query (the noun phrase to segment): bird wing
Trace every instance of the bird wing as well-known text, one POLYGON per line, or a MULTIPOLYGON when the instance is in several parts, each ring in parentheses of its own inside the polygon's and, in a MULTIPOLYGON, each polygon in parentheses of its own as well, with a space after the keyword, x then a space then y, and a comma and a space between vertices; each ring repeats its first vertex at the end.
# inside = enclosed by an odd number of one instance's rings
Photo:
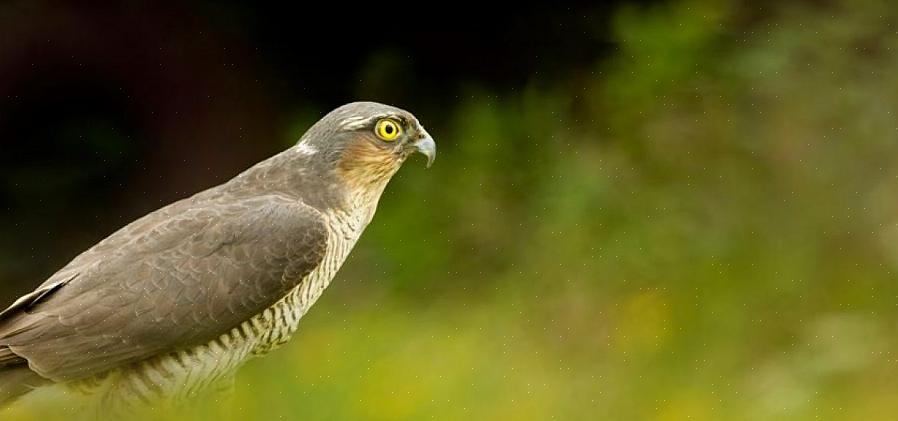
POLYGON ((37 290, 21 299, 0 315, 0 356, 13 361, 16 356, 27 360, 30 368, 46 378, 56 381, 80 379, 157 355, 206 343, 228 332, 274 304, 305 279, 321 262, 327 246, 327 232, 320 212, 295 200, 276 196, 265 196, 226 203, 195 204, 182 202, 174 208, 164 208, 126 227, 95 247, 105 251, 88 250, 37 290))

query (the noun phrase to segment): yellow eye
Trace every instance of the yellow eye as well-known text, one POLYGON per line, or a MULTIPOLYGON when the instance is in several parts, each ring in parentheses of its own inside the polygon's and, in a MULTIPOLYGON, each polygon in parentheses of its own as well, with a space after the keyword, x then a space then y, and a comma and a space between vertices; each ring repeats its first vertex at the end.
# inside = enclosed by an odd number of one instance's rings
POLYGON ((375 128, 375 134, 381 139, 385 141, 392 141, 398 138, 401 133, 401 129, 399 125, 396 121, 389 119, 382 119, 377 122, 375 128))

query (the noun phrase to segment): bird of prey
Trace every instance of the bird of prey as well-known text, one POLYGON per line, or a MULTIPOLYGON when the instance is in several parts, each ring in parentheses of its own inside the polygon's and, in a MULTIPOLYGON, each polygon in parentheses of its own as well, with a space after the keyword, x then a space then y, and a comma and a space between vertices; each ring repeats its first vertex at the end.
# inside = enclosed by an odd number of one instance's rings
POLYGON ((8 403, 36 389, 61 387, 113 407, 128 408, 168 400, 183 401, 218 383, 232 380, 234 372, 246 361, 286 342, 296 330, 300 319, 321 295, 372 218, 384 188, 403 163, 414 151, 426 155, 428 168, 435 158, 436 144, 412 114, 401 109, 373 102, 356 102, 335 109, 310 128, 295 146, 259 163, 225 183, 152 212, 117 231, 78 256, 32 292, 24 296, 0 314, 0 403, 8 403))

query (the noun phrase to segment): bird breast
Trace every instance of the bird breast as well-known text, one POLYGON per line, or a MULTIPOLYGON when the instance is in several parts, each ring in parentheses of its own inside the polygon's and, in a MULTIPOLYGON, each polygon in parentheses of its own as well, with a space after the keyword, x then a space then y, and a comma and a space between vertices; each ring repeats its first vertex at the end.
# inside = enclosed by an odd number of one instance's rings
POLYGON ((299 285, 280 301, 250 321, 259 333, 259 342, 253 350, 253 355, 261 355, 287 342, 296 331, 300 320, 323 293, 343 263, 370 220, 371 211, 362 207, 350 212, 335 210, 324 214, 328 232, 328 246, 320 265, 307 276, 299 285))

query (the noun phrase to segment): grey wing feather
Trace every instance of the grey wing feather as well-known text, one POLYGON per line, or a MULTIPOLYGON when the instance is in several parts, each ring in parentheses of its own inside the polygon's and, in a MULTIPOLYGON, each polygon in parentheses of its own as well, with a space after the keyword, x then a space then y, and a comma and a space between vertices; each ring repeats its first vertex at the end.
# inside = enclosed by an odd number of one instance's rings
POLYGON ((295 201, 277 196, 266 196, 236 202, 187 206, 179 211, 164 209, 129 226, 98 245, 104 252, 89 251, 80 256, 35 292, 26 296, 0 315, 0 355, 17 356, 27 360, 30 368, 42 376, 57 381, 79 379, 160 354, 205 343, 233 329, 275 303, 301 282, 321 261, 327 246, 327 233, 320 214, 312 208, 295 201))
POLYGON ((0 312, 0 320, 4 320, 9 316, 28 309, 34 306, 44 298, 48 296, 73 279, 77 277, 77 273, 69 278, 56 282, 43 285, 34 291, 21 297, 6 309, 0 312))

